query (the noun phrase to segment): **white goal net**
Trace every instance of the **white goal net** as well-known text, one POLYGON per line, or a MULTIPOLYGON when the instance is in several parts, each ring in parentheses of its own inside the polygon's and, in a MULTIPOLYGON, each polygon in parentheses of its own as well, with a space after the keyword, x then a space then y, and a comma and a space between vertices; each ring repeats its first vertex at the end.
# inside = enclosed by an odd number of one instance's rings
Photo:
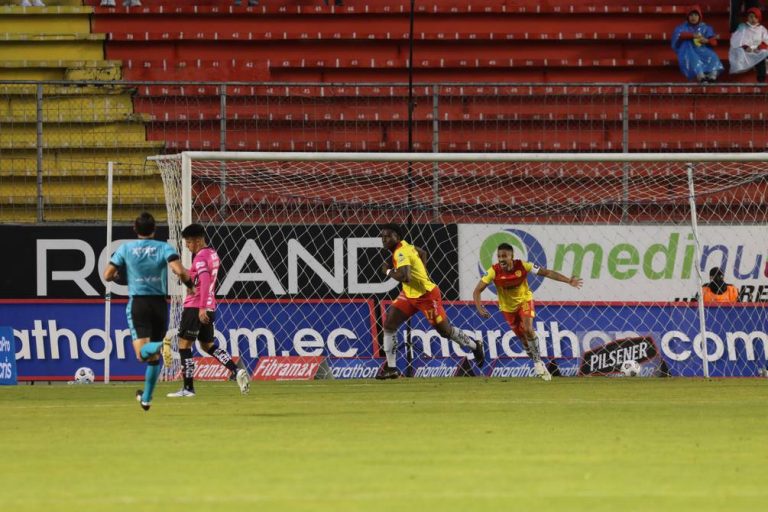
MULTIPOLYGON (((470 352, 440 337, 419 314, 398 331, 398 365, 405 374, 417 376, 467 374, 498 376, 532 376, 531 361, 497 308, 493 285, 481 297, 493 317, 481 319, 472 301, 472 291, 485 270, 494 263, 498 245, 505 242, 516 248, 514 257, 585 281, 581 290, 551 279, 528 275, 536 310, 534 322, 542 356, 552 372, 561 375, 619 375, 622 360, 637 360, 644 376, 757 376, 764 369, 768 347, 768 251, 765 240, 768 217, 768 154, 449 154, 241 153, 192 152, 154 158, 163 173, 171 237, 179 241, 181 228, 192 221, 203 224, 222 261, 218 285, 217 340, 252 369, 262 356, 326 356, 337 377, 359 362, 381 363, 382 316, 400 286, 382 274, 380 265, 392 255, 381 248, 380 225, 398 222, 407 232, 405 239, 427 251, 427 271, 440 289, 450 323, 485 343, 487 363, 481 368, 474 364, 470 352), (737 302, 699 305, 702 288, 716 267, 736 290, 737 302)), ((175 299, 173 319, 178 322, 180 301, 175 299)))

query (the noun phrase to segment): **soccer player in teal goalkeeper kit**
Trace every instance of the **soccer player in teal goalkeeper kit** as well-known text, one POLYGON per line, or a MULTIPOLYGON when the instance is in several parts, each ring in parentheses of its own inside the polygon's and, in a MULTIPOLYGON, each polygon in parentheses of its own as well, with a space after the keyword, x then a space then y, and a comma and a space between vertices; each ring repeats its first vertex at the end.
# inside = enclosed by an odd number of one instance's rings
POLYGON ((193 287, 191 279, 181 263, 179 254, 167 243, 154 240, 155 220, 151 214, 144 212, 135 220, 134 230, 139 239, 121 245, 113 255, 104 272, 104 280, 113 282, 119 275, 118 269, 124 268, 127 275, 129 298, 126 313, 132 336, 134 350, 138 360, 147 363, 144 389, 137 391, 136 397, 144 411, 149 411, 153 391, 161 370, 159 355, 168 324, 167 285, 167 271, 168 265, 187 287, 193 287))

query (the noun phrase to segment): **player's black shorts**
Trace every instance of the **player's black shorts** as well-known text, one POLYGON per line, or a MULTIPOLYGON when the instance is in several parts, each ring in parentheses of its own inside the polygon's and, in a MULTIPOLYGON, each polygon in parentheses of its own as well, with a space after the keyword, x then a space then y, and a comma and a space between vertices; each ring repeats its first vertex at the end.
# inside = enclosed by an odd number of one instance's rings
POLYGON ((184 308, 182 314, 179 328, 178 337, 189 341, 193 341, 198 340, 203 343, 214 342, 214 328, 215 312, 210 311, 206 312, 210 321, 208 324, 201 324, 199 318, 199 308, 184 308))
POLYGON ((139 339, 148 338, 152 341, 159 341, 163 339, 167 330, 169 316, 168 307, 165 296, 132 296, 128 302, 127 311, 127 318, 133 339, 139 339))

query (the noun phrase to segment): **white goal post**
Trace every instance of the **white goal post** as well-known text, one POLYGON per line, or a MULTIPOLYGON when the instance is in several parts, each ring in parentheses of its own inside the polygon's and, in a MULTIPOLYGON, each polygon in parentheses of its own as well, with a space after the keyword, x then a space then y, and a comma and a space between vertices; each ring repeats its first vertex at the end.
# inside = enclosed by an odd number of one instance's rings
MULTIPOLYGON (((379 233, 382 223, 403 224, 409 241, 427 250, 427 269, 441 291, 451 323, 486 343, 488 363, 474 372, 493 376, 530 375, 530 365, 520 344, 497 309, 493 285, 482 296, 493 317, 485 321, 476 314, 471 291, 493 259, 499 242, 513 245, 516 257, 585 281, 581 290, 538 276, 529 276, 536 307, 535 327, 544 359, 562 375, 614 374, 622 358, 638 359, 645 375, 696 376, 755 376, 761 374, 768 350, 768 252, 763 245, 768 221, 768 153, 703 153, 623 154, 186 152, 153 157, 163 175, 171 240, 180 240, 180 230, 192 221, 203 224, 222 261, 218 292, 221 302, 216 323, 218 341, 250 367, 263 355, 327 356, 338 361, 379 357, 382 313, 397 294, 397 282, 387 280, 378 269, 388 256, 381 248, 379 233), (698 298, 712 268, 720 268, 738 293, 738 304, 704 305, 698 298)), ((471 354, 439 337, 419 315, 398 333, 400 365, 410 373, 436 359, 472 359, 471 354)), ((180 299, 173 302, 172 322, 179 322, 180 299)))

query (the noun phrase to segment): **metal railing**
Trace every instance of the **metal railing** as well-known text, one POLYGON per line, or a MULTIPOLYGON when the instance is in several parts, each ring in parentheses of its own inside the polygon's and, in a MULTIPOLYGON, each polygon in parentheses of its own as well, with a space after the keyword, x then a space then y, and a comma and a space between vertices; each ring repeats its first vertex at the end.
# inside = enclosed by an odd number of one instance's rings
POLYGON ((410 137, 415 152, 656 152, 765 151, 768 146, 768 124, 761 105, 768 104, 768 88, 755 84, 716 84, 704 86, 685 84, 552 83, 488 84, 450 83, 413 85, 412 123, 408 123, 408 84, 357 83, 67 82, 0 82, 3 110, 0 114, 0 198, 0 220, 26 222, 87 220, 104 204, 106 162, 116 161, 115 206, 118 220, 122 208, 132 212, 141 207, 155 207, 163 203, 156 169, 146 163, 146 156, 188 150, 311 151, 407 151, 410 137))

